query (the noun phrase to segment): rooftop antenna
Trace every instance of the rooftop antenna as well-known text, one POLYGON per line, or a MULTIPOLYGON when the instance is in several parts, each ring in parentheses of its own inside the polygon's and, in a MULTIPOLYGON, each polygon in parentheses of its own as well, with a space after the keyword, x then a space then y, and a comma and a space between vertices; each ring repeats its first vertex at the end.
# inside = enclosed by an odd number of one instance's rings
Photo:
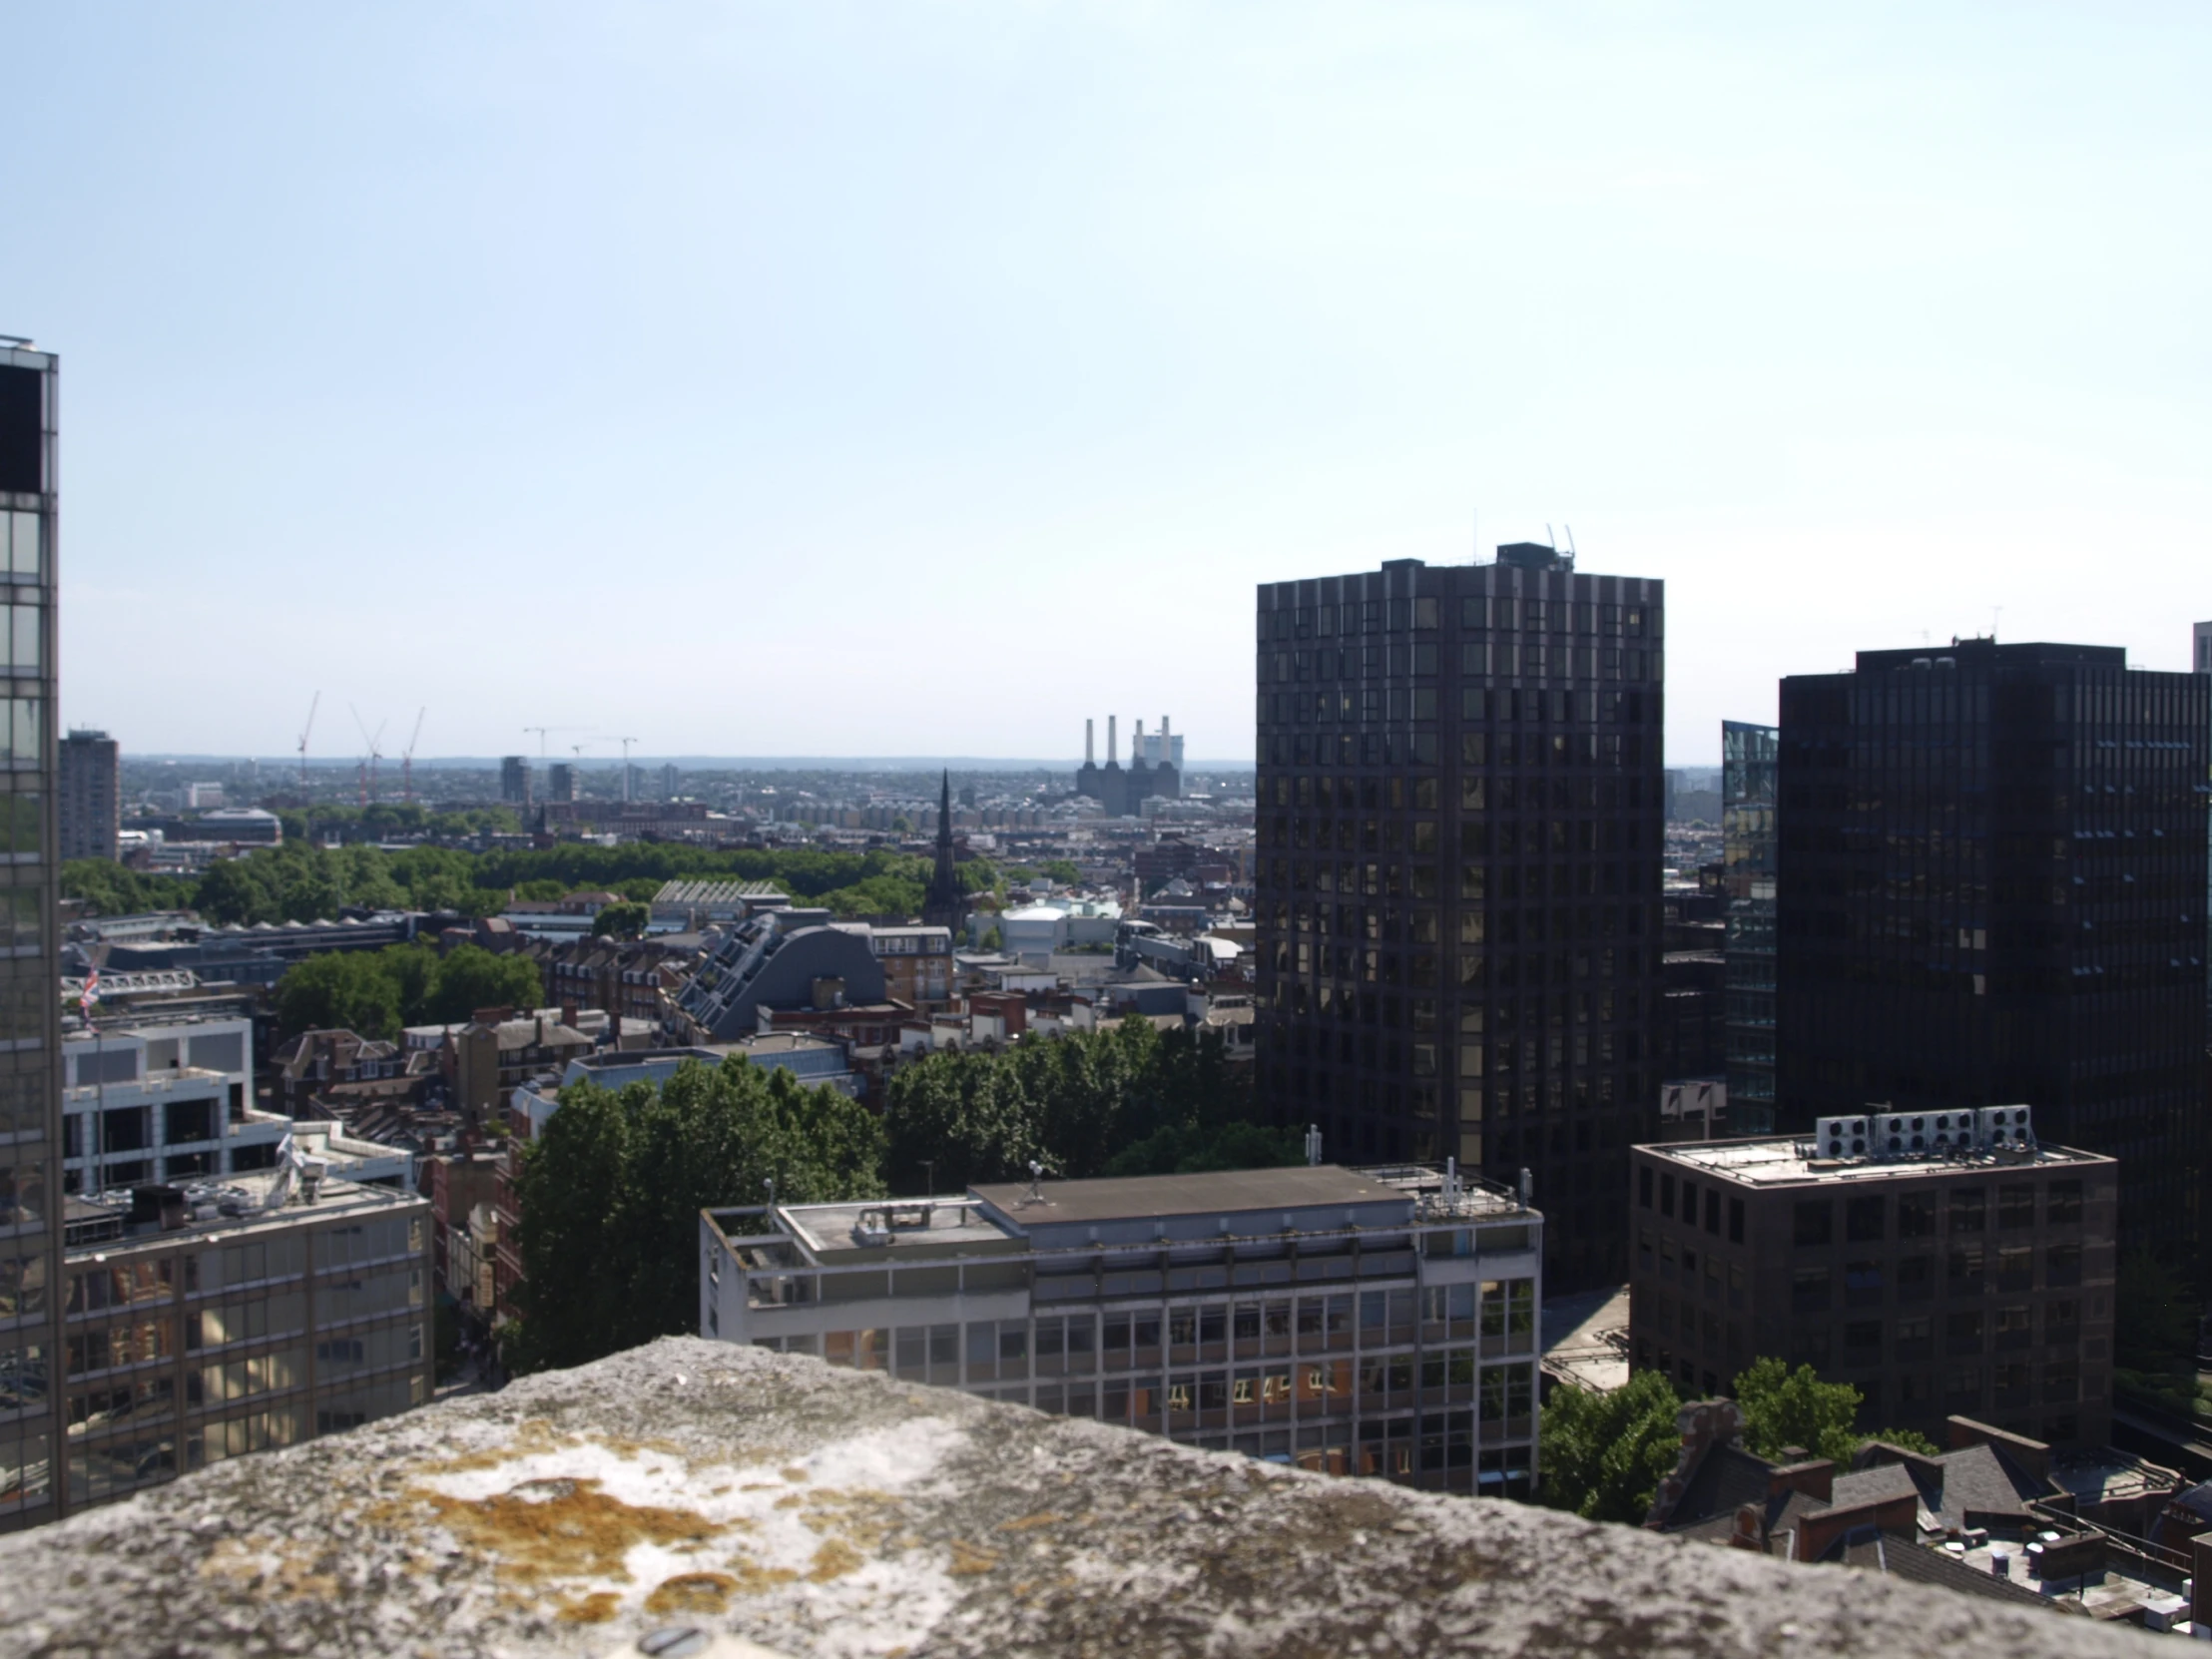
POLYGON ((1310 1124, 1304 1143, 1307 1165, 1311 1167, 1317 1167, 1322 1163, 1323 1143, 1323 1136, 1317 1124, 1310 1124))
POLYGON ((1578 556, 1578 551, 1575 545, 1570 525, 1562 523, 1562 527, 1569 542, 1569 558, 1572 559, 1578 556))
POLYGON ((1032 1178, 1028 1201, 1042 1204, 1041 1182, 1045 1167, 1040 1161, 1030 1160, 1028 1165, 1032 1178))
POLYGON ((763 1184, 767 1194, 767 1207, 773 1211, 775 1204, 775 1178, 772 1176, 764 1178, 763 1184))

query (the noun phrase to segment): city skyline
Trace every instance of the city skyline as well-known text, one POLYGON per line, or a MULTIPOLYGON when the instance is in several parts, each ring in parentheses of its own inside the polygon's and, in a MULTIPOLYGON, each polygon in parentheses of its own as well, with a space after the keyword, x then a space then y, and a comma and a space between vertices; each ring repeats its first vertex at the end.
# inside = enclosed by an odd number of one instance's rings
POLYGON ((2124 645, 2140 667, 2178 669, 2205 598, 2201 291, 2212 235, 2185 214, 2201 155, 2191 95, 2212 57, 2207 20, 2177 9, 2005 19, 1959 5, 1838 19, 1724 6, 1697 17, 1403 5, 1271 10, 1264 32, 1227 7, 1010 14, 673 7, 632 15, 549 9, 521 36, 490 17, 402 5, 357 18, 226 8, 28 15, 16 39, 40 72, 0 113, 21 182, 5 327, 71 358, 70 596, 63 623, 64 723, 106 727, 132 751, 287 752, 314 689, 333 733, 348 702, 403 724, 427 701, 432 748, 498 755, 522 725, 590 719, 669 751, 928 754, 950 736, 935 700, 887 694, 891 662, 917 638, 1024 691, 968 703, 960 749, 1049 755, 1120 687, 1168 684, 1194 745, 1234 757, 1251 723, 1242 666, 1254 584, 1556 537, 1598 568, 1646 570, 1674 595, 1667 752, 1678 765, 1715 762, 1721 720, 1771 721, 1778 679, 1956 634, 2124 645), (671 700, 650 680, 564 687, 517 664, 579 654, 627 630, 673 672, 714 676, 716 698, 671 700), (195 644, 254 643, 254 695, 181 700, 170 681, 195 644), (832 621, 856 672, 817 673, 832 621), (2082 582, 2084 563, 2126 563, 2128 582, 2082 582))

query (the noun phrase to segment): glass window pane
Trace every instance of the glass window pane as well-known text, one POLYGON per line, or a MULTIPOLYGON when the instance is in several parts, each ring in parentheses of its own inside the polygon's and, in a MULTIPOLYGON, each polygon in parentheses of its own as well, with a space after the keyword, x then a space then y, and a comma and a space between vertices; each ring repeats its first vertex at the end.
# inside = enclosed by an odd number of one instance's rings
POLYGON ((20 605, 10 606, 11 616, 10 640, 8 644, 9 662, 17 674, 36 674, 40 667, 40 628, 41 614, 37 605, 20 605))
POLYGON ((16 576, 35 579, 40 574, 39 517, 35 512, 17 512, 8 515, 13 521, 12 547, 10 567, 16 576))
POLYGON ((41 757, 40 729, 41 699, 11 699, 10 759, 19 764, 37 764, 41 757))

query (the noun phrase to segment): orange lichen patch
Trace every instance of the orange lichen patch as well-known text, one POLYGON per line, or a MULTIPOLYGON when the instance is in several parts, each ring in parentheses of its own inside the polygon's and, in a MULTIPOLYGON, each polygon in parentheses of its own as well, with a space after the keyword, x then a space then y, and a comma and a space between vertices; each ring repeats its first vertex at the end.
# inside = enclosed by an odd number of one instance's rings
POLYGON ((804 1483, 810 1481, 811 1477, 810 1472, 802 1466, 788 1466, 780 1471, 785 1480, 796 1483, 804 1483))
POLYGON ((817 1548, 807 1577, 813 1582, 824 1583, 855 1570, 864 1563, 859 1553, 840 1539, 831 1538, 825 1541, 817 1548))
POLYGON ((525 1456, 571 1447, 581 1443, 577 1436, 557 1434, 548 1419, 530 1418, 517 1425, 509 1442, 505 1446, 485 1449, 422 1465, 414 1472, 437 1474, 489 1469, 525 1456))
POLYGON ((996 1530, 1004 1532, 1019 1532, 1059 1523, 1064 1518, 1055 1512, 1043 1511, 1024 1516, 1001 1524, 996 1530))
POLYGON ((740 1558, 727 1563, 734 1578, 733 1591, 740 1594, 758 1594, 779 1586, 797 1581, 799 1574, 788 1568, 765 1568, 751 1561, 740 1558))
POLYGON ((974 1576, 990 1572, 998 1567, 1000 1558, 996 1553, 973 1546, 962 1540, 955 1540, 951 1546, 951 1563, 948 1571, 953 1576, 974 1576))
POLYGON ((314 1556, 292 1544, 257 1535, 244 1540, 220 1539, 197 1569, 203 1576, 227 1578, 261 1595, 278 1595, 295 1599, 329 1599, 339 1594, 337 1579, 327 1571, 317 1571, 314 1556))
POLYGON ((725 1528, 692 1510, 626 1503, 601 1491, 597 1480, 556 1478, 528 1481, 497 1495, 470 1501, 427 1492, 417 1494, 435 1510, 438 1520, 459 1539, 498 1560, 520 1577, 577 1576, 623 1579, 626 1552, 639 1542, 669 1545, 702 1543, 725 1528))
POLYGON ((700 1572, 679 1575, 665 1580, 647 1596, 644 1606, 649 1615, 662 1616, 689 1613, 713 1615, 725 1611, 732 1594, 738 1590, 738 1581, 729 1574, 718 1572, 700 1572))
POLYGON ((602 1591, 589 1594, 562 1607, 557 1615, 563 1622, 578 1623, 604 1623, 613 1619, 620 1606, 620 1597, 611 1592, 602 1591))

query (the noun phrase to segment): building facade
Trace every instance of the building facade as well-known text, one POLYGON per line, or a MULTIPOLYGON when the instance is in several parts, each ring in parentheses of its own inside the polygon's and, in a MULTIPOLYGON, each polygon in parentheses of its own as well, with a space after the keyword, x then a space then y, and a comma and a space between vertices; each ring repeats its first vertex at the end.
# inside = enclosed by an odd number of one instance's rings
POLYGON ((824 1357, 828 1362, 1169 1435, 1177 1440, 1333 1472, 1378 1475, 1433 1489, 1525 1496, 1535 1476, 1535 1310, 1540 1302, 1543 1217, 1506 1195, 1417 1168, 1360 1171, 1328 1166, 1201 1175, 974 1187, 963 1198, 715 1211, 702 1218, 701 1336, 824 1357))
POLYGON ((511 756, 502 758, 500 765, 501 802, 528 806, 532 802, 531 769, 526 757, 511 756))
POLYGON ((2199 1238, 2206 1081, 2206 794, 2212 751, 2212 678, 2130 670, 2119 648, 1964 640, 1945 650, 1861 652, 1856 673, 1785 679, 1781 692, 1777 981, 1777 1089, 1782 1128, 1803 1131, 1819 1115, 1857 1113, 1878 1102, 1912 1110, 1969 1109, 1990 1101, 2027 1102, 2052 1138, 2120 1160, 2122 1243, 2156 1243, 2187 1256, 2199 1238))
POLYGON ((1746 723, 1724 722, 1722 779, 1723 876, 1726 907, 1726 1065, 1731 1132, 1740 1135, 1770 1134, 1775 1126, 1777 801, 1779 729, 1746 723))
POLYGON ((2112 1159, 2047 1144, 1998 1142, 1983 1126, 2001 1112, 2026 1117, 2023 1107, 1821 1120, 1864 1128, 1841 1144, 1791 1138, 1655 1145, 1634 1149, 1631 1209, 1636 1238, 1630 1317, 1631 1367, 1663 1371, 1687 1397, 1720 1393, 1754 1359, 1774 1357, 1858 1388, 1864 1397, 1858 1426, 1914 1428, 1944 1444, 1944 1418, 1962 1414, 2041 1441, 2100 1444, 2109 1437, 2118 1171, 2112 1159), (1889 1153, 1886 1124, 1919 1122, 1925 1151, 1889 1153), (1935 1150, 1937 1133, 1954 1143, 1935 1150))
POLYGON ((62 1203, 57 1170, 62 1138, 57 1052, 59 1048, 54 645, 58 512, 57 433, 59 364, 55 355, 0 341, 0 525, 5 525, 8 614, 5 729, 0 731, 0 883, 6 887, 6 929, 0 969, 0 1529, 35 1524, 63 1512, 55 1472, 62 1428, 59 1390, 51 1385, 61 1342, 62 1203))
POLYGON ((1661 977, 1663 590, 1659 581, 1581 574, 1549 547, 1510 545, 1491 566, 1433 567, 1405 559, 1369 573, 1259 588, 1256 906, 1260 1097, 1279 1123, 1318 1125, 1345 1156, 1423 1160, 1447 1154, 1503 1183, 1529 1168, 1546 1217, 1547 1275, 1562 1289, 1623 1277, 1628 1240, 1618 1198, 1630 1144, 1655 1137, 1659 1076, 1650 1050, 1661 977))
POLYGON ((104 732, 82 729, 71 731, 59 748, 59 855, 64 860, 84 858, 116 859, 119 853, 121 825, 120 745, 104 732))
POLYGON ((403 1411, 429 1398, 432 1374, 428 1205, 419 1196, 295 1173, 289 1166, 189 1189, 142 1187, 127 1207, 73 1206, 65 1277, 58 1288, 66 1335, 55 1368, 64 1378, 58 1475, 70 1512, 118 1498, 228 1457, 287 1445, 403 1411))

